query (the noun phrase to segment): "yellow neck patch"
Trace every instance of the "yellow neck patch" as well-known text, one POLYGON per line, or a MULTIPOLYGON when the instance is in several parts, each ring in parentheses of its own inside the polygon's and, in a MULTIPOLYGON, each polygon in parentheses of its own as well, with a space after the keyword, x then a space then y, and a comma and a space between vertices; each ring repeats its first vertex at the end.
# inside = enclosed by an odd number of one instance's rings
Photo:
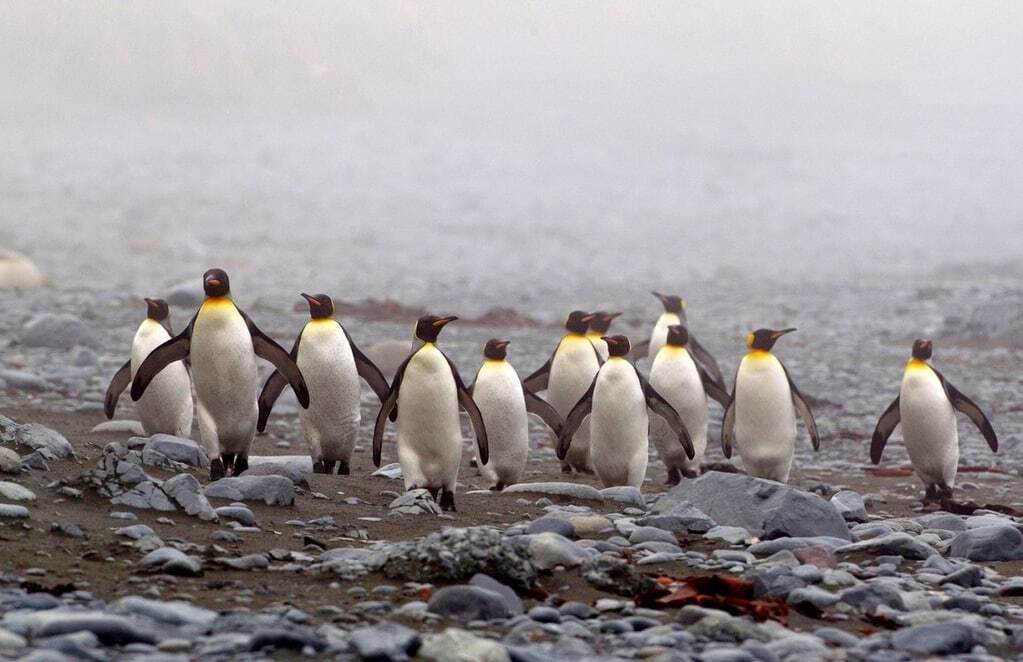
POLYGON ((209 297, 205 299, 202 305, 203 308, 210 307, 233 306, 232 298, 224 296, 225 297, 209 297))
POLYGON ((675 345, 665 344, 660 350, 671 356, 681 356, 688 355, 688 351, 686 347, 683 347, 675 345))
POLYGON ((764 350, 753 350, 746 354, 745 359, 755 361, 759 361, 768 360, 773 357, 770 351, 764 350))
POLYGON ((907 363, 905 369, 907 372, 912 371, 926 370, 930 370, 929 365, 925 361, 914 358, 911 358, 907 363))

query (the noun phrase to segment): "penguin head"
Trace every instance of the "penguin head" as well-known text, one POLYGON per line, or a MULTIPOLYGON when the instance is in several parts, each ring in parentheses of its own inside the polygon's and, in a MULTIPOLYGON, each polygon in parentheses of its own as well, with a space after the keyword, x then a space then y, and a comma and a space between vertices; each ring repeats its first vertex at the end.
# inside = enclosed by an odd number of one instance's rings
POLYGON ((575 310, 570 313, 565 323, 565 329, 571 333, 582 334, 586 333, 590 323, 593 319, 594 315, 579 310, 575 310))
POLYGON ((623 357, 627 355, 631 348, 630 343, 627 337, 623 335, 613 335, 600 338, 607 343, 609 357, 623 357))
POLYGON ((689 334, 686 326, 679 324, 667 326, 667 335, 666 344, 671 346, 684 347, 689 343, 689 334))
POLYGON ((685 301, 678 295, 669 295, 656 292, 651 293, 660 300, 664 308, 665 312, 677 314, 681 316, 684 312, 686 305, 685 301))
POLYGON ((795 327, 783 330, 759 329, 749 334, 747 341, 748 347, 753 350, 770 351, 778 339, 785 334, 796 331, 795 327))
POLYGON ((219 268, 215 268, 205 271, 203 278, 205 295, 208 297, 223 297, 230 295, 230 285, 228 276, 226 272, 219 268))
POLYGON ((331 297, 325 294, 319 294, 311 295, 301 292, 301 296, 306 299, 309 305, 311 319, 327 319, 333 316, 335 311, 334 304, 331 297))
POLYGON ((621 315, 621 312, 611 313, 604 311, 598 311, 593 314, 588 328, 590 333, 606 334, 610 326, 614 319, 621 315))
POLYGON ((162 322, 168 319, 170 313, 168 303, 162 299, 145 297, 145 301, 147 305, 147 318, 158 322, 162 322))
POLYGON ((918 339, 914 341, 912 349, 912 358, 923 361, 929 360, 931 358, 933 349, 933 344, 931 340, 927 339, 918 339))
POLYGON ((441 317, 433 315, 428 315, 420 318, 417 323, 415 330, 415 338, 426 343, 435 343, 442 328, 447 324, 458 319, 454 316, 441 317))
POLYGON ((506 347, 511 342, 507 340, 491 339, 486 344, 484 348, 484 355, 487 360, 504 360, 506 357, 506 347))

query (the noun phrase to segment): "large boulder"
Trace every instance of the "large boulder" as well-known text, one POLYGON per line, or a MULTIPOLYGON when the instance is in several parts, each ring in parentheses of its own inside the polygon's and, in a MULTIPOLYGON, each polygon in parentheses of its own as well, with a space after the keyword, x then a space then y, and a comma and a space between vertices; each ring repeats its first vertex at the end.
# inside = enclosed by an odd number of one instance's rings
POLYGON ((98 344, 96 334, 79 318, 73 315, 65 313, 42 313, 29 321, 24 327, 21 338, 21 344, 30 347, 39 347, 57 349, 70 349, 78 345, 94 347, 98 344))
POLYGON ((146 439, 135 437, 129 439, 128 444, 131 448, 136 443, 141 441, 143 445, 142 455, 143 463, 160 466, 161 462, 160 456, 193 467, 208 468, 210 463, 205 448, 193 440, 166 434, 156 434, 146 439))
POLYGON ((844 518, 834 505, 821 497, 788 485, 744 475, 709 471, 695 480, 684 481, 667 492, 651 509, 651 516, 671 513, 680 502, 688 502, 720 525, 743 527, 755 535, 767 539, 789 536, 798 537, 825 536, 851 540, 844 518))
POLYGON ((236 501, 261 500, 267 505, 288 506, 294 504, 295 492, 294 483, 289 479, 283 476, 274 475, 256 476, 243 475, 238 477, 223 478, 208 485, 205 489, 205 495, 209 498, 220 498, 236 501))
POLYGON ((51 461, 66 458, 73 455, 73 449, 70 443, 64 436, 52 429, 37 423, 19 424, 11 419, 0 415, 0 443, 24 446, 38 452, 46 459, 51 461))
POLYGON ((964 558, 974 561, 1007 561, 1023 559, 1023 534, 1014 526, 1008 523, 969 529, 958 534, 952 541, 948 549, 948 556, 964 558))

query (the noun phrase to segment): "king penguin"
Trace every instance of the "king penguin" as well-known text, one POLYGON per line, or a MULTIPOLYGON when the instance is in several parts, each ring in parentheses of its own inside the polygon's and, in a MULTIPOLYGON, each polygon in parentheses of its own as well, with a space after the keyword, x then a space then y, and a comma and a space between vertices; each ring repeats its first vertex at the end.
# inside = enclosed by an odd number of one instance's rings
POLYGON ((694 445, 684 423, 676 410, 664 399, 625 357, 630 348, 628 339, 622 334, 603 338, 608 344, 609 358, 601 367, 584 394, 573 408, 565 421, 557 448, 559 458, 565 458, 573 442, 573 435, 586 417, 590 416, 590 451, 595 472, 605 487, 628 485, 640 488, 645 476, 648 459, 648 407, 663 418, 671 428, 686 455, 692 460, 695 453, 694 445))
MULTIPOLYGON (((635 361, 647 356, 656 357, 661 347, 665 344, 669 326, 677 324, 686 325, 688 330, 686 310, 688 305, 680 296, 652 292, 662 303, 663 311, 656 321, 649 340, 641 343, 633 347, 629 358, 635 361)), ((726 389, 721 370, 716 360, 698 341, 691 332, 689 338, 688 349, 695 360, 703 366, 706 371, 722 389, 726 389)))
MULTIPOLYGON (((570 313, 565 323, 566 332, 547 362, 524 380, 526 388, 534 392, 547 391, 547 400, 564 420, 590 385, 602 362, 597 350, 586 334, 593 315, 577 310, 570 313)), ((589 421, 583 421, 570 451, 562 460, 562 472, 569 473, 573 470, 592 474, 589 446, 589 421)), ((555 444, 558 437, 554 435, 555 444)))
POLYGON ((899 394, 880 417, 873 434, 871 449, 871 460, 875 465, 880 462, 887 439, 901 422, 906 450, 916 473, 925 485, 925 502, 952 498, 959 457, 959 442, 955 410, 964 413, 979 429, 993 452, 998 451, 998 440, 991 424, 982 410, 970 399, 944 378, 942 374, 927 362, 932 357, 933 345, 930 340, 918 339, 913 343, 911 359, 906 364, 899 394))
POLYGON ((137 402, 159 372, 171 364, 189 358, 198 402, 198 414, 201 440, 211 459, 210 478, 215 481, 230 472, 236 476, 247 469, 249 449, 255 434, 257 421, 256 356, 266 359, 286 376, 301 406, 309 407, 309 393, 299 368, 283 348, 262 332, 232 300, 228 275, 221 268, 207 270, 203 277, 205 299, 184 331, 157 347, 140 366, 132 382, 131 397, 137 402))
POLYGON ((798 411, 809 433, 815 451, 820 449, 820 441, 816 424, 809 406, 780 360, 770 352, 778 338, 797 329, 776 330, 759 329, 748 335, 747 344, 750 350, 741 361, 736 376, 730 403, 726 408, 722 425, 722 449, 726 458, 731 458, 733 438, 748 475, 786 483, 788 478, 794 453, 796 430, 794 411, 798 411))
POLYGON ((692 458, 686 455, 676 442, 674 433, 661 417, 653 417, 650 422, 650 436, 668 470, 667 485, 673 485, 679 483, 683 475, 690 478, 698 476, 701 461, 707 445, 708 406, 707 397, 711 397, 727 409, 730 399, 730 395, 715 382, 703 367, 695 362, 688 350, 689 336, 686 326, 680 324, 668 326, 666 342, 654 357, 651 367, 649 380, 652 387, 679 413, 691 437, 695 452, 692 458))
POLYGON ((604 311, 598 311, 593 313, 593 317, 588 327, 587 336, 596 349, 601 361, 606 361, 609 355, 606 343, 602 338, 608 334, 610 326, 614 319, 620 316, 621 312, 611 313, 604 311))
POLYGON ((470 392, 482 415, 490 446, 489 462, 480 466, 481 472, 493 485, 493 489, 500 490, 506 486, 520 481, 528 458, 529 440, 527 413, 531 413, 540 417, 556 436, 561 430, 561 418, 553 407, 525 388, 513 366, 507 359, 507 340, 490 339, 484 347, 484 362, 478 371, 470 388, 470 392))
MULTIPOLYGON (((136 410, 143 428, 147 435, 164 433, 186 438, 190 437, 193 417, 193 406, 190 377, 185 363, 172 365, 154 380, 147 392, 136 404, 136 410)), ((107 419, 113 418, 118 398, 131 382, 133 376, 146 358, 154 349, 171 338, 173 333, 170 323, 168 303, 163 299, 145 298, 147 306, 147 316, 138 327, 132 342, 131 357, 114 375, 106 392, 104 408, 107 419)))
MULTIPOLYGON (((381 371, 355 344, 347 330, 334 318, 335 308, 332 298, 325 294, 301 294, 309 306, 310 318, 296 339, 290 354, 304 378, 310 394, 310 407, 299 411, 300 423, 312 457, 314 472, 332 474, 336 468, 341 475, 350 475, 350 463, 361 420, 359 378, 364 379, 382 402, 386 399, 389 387, 381 371)), ((259 397, 257 431, 264 431, 273 405, 288 383, 287 377, 276 369, 267 380, 259 397)))
POLYGON ((445 510, 455 511, 454 495, 462 451, 462 436, 459 406, 467 412, 477 439, 479 463, 484 466, 489 460, 488 437, 482 414, 462 380, 456 367, 435 344, 442 327, 458 318, 429 315, 418 319, 414 333, 416 341, 421 343, 398 369, 376 419, 373 441, 373 462, 380 467, 384 428, 392 410, 397 409, 397 437, 398 455, 406 490, 426 488, 445 510))

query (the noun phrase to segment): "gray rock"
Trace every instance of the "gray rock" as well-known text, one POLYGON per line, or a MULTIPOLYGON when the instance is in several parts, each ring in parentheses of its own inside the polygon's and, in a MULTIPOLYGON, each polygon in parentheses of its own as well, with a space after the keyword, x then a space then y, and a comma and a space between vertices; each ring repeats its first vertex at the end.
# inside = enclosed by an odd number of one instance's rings
POLYGON ((548 532, 528 536, 528 546, 534 567, 543 570, 549 570, 559 565, 569 568, 581 565, 589 556, 583 547, 558 534, 548 532))
POLYGON ((285 465, 291 468, 294 472, 306 475, 313 473, 313 460, 307 453, 306 455, 275 455, 267 456, 253 455, 249 456, 249 468, 266 464, 285 465))
POLYGON ((85 537, 85 533, 78 524, 72 522, 63 521, 51 523, 50 531, 56 535, 75 538, 81 538, 85 537))
POLYGON ((19 454, 7 447, 0 446, 0 473, 11 474, 20 474, 22 470, 21 458, 19 454))
POLYGON ((190 307, 195 307, 202 303, 204 296, 203 288, 198 280, 192 279, 173 285, 165 289, 163 298, 171 305, 175 306, 190 307))
POLYGON ((15 651, 23 648, 28 644, 24 638, 5 629, 0 628, 0 651, 9 652, 15 651))
POLYGON ((975 640, 973 630, 965 624, 952 622, 942 622, 917 625, 899 630, 892 634, 892 644, 897 649, 921 655, 951 655, 968 653, 972 650, 975 640))
POLYGON ((138 540, 149 537, 157 537, 157 535, 152 528, 144 524, 137 524, 118 529, 115 531, 115 535, 127 537, 133 540, 138 540))
POLYGON ((896 555, 906 558, 924 560, 931 556, 938 555, 937 551, 929 545, 906 533, 894 533, 865 540, 841 547, 835 550, 836 554, 866 553, 883 555, 888 554, 896 555))
POLYGON ((293 483, 304 487, 308 487, 307 475, 312 472, 302 472, 292 464, 267 462, 251 466, 245 471, 244 476, 278 476, 285 477, 293 483))
POLYGON ((126 617, 97 611, 66 611, 61 608, 20 614, 14 619, 5 619, 5 623, 20 634, 35 639, 86 631, 92 633, 103 643, 109 645, 124 645, 134 643, 154 644, 156 640, 153 634, 147 629, 139 626, 126 617))
POLYGON ((161 489, 189 515, 196 516, 205 521, 216 521, 218 516, 202 491, 202 487, 194 476, 184 472, 165 481, 161 489))
POLYGON ((411 515, 422 514, 429 514, 438 515, 442 513, 440 506, 433 499, 428 490, 424 489, 415 489, 407 491, 393 500, 388 507, 392 512, 411 515))
POLYGON ((848 540, 823 536, 825 537, 802 537, 782 538, 756 543, 749 547, 748 551, 758 556, 768 556, 782 550, 792 550, 815 547, 826 547, 833 550, 848 545, 848 540))
POLYGON ((421 639, 419 634, 413 630, 400 624, 389 622, 385 622, 374 626, 357 628, 350 633, 350 641, 352 646, 361 659, 374 662, 402 662, 417 654, 421 646, 421 639))
POLYGON ((21 337, 21 343, 28 347, 41 347, 57 349, 70 349, 77 345, 94 347, 98 346, 97 337, 94 333, 84 322, 74 315, 63 313, 43 313, 30 320, 24 327, 21 337))
POLYGON ((503 645, 497 642, 479 637, 467 631, 456 628, 446 628, 442 634, 428 635, 416 658, 429 662, 447 662, 455 660, 471 660, 475 662, 510 662, 509 654, 503 645))
POLYGON ((42 453, 37 451, 28 454, 21 458, 21 470, 26 471, 38 471, 47 472, 50 470, 42 453))
POLYGON ((143 441, 142 459, 144 464, 154 464, 154 452, 172 460, 192 467, 209 468, 210 461, 204 448, 193 440, 166 434, 157 434, 146 439, 139 437, 134 437, 129 440, 129 446, 136 441, 143 441))
POLYGON ((637 506, 641 508, 645 508, 646 504, 645 500, 639 488, 632 486, 615 486, 606 488, 600 490, 599 493, 604 501, 620 503, 637 506))
POLYGON ((519 483, 505 487, 503 493, 518 493, 539 494, 562 497, 578 500, 603 501, 600 491, 591 486, 579 483, 557 482, 540 482, 538 483, 519 483))
POLYGON ((973 561, 1007 561, 1023 559, 1023 534, 1013 526, 1008 524, 986 526, 967 530, 960 533, 952 540, 948 550, 949 556, 969 559, 973 561))
POLYGON ((25 446, 40 453, 47 460, 53 461, 73 456, 73 448, 64 436, 52 429, 37 423, 19 424, 8 418, 0 415, 0 443, 13 443, 19 446, 25 446))
POLYGON ((6 382, 8 388, 24 391, 41 392, 49 390, 50 386, 44 379, 32 373, 20 370, 6 369, 0 369, 0 380, 6 382))
POLYGON ((915 519, 925 528, 930 529, 940 529, 955 532, 965 531, 967 527, 966 520, 961 516, 943 512, 931 513, 921 516, 915 519))
POLYGON ((223 478, 208 485, 204 492, 207 498, 221 498, 236 501, 259 500, 268 505, 289 506, 294 503, 295 493, 294 484, 291 480, 281 476, 272 475, 266 476, 255 476, 244 475, 237 477, 223 478))
POLYGON ((479 620, 487 621, 508 618, 511 614, 503 598, 500 594, 470 585, 456 585, 445 587, 434 593, 428 603, 428 611, 443 616, 462 622, 467 622, 479 620))
POLYGON ((261 570, 269 568, 270 565, 268 557, 264 554, 251 554, 236 558, 228 557, 217 557, 216 561, 223 564, 238 570, 261 570))
POLYGON ((839 596, 835 594, 820 588, 812 586, 794 588, 787 596, 787 601, 789 604, 797 607, 809 605, 818 611, 822 611, 836 604, 839 600, 839 596))
POLYGON ((0 504, 0 519, 23 519, 29 517, 29 512, 25 506, 5 504, 0 504))
POLYGON ((469 584, 501 595, 504 600, 510 614, 515 615, 523 613, 523 606, 521 600, 512 588, 502 583, 487 575, 478 573, 470 579, 469 584))
POLYGON ((383 477, 391 479, 398 479, 402 477, 402 475, 400 463, 390 463, 378 469, 371 474, 371 476, 378 477, 383 477))
POLYGON ((179 626, 191 625, 206 628, 212 626, 218 617, 217 613, 207 609, 195 606, 187 602, 181 601, 168 601, 147 599, 137 596, 128 596, 118 600, 111 605, 110 611, 119 614, 143 616, 168 625, 179 626))
POLYGON ((955 584, 967 588, 977 587, 982 585, 984 576, 984 571, 981 567, 971 564, 967 564, 945 576, 939 583, 939 585, 950 584, 955 584))
POLYGON ((858 608, 865 612, 871 612, 881 605, 904 612, 907 606, 903 595, 896 586, 889 583, 879 583, 859 584, 843 590, 839 593, 840 601, 858 608))
POLYGON ((0 481, 0 497, 13 501, 34 501, 37 497, 32 491, 16 483, 5 481, 0 481))
POLYGON ((567 538, 575 535, 575 527, 567 518, 554 515, 547 515, 531 522, 526 529, 526 534, 534 534, 547 532, 559 534, 567 538))
POLYGON ((677 502, 669 501, 666 507, 657 514, 640 519, 637 523, 646 526, 651 526, 675 533, 705 533, 718 524, 702 511, 687 502, 677 502))
POLYGON ((176 506, 156 482, 148 480, 139 483, 130 489, 114 496, 110 500, 112 504, 126 506, 141 509, 149 509, 168 512, 172 512, 177 510, 176 506))
POLYGON ((826 643, 840 647, 852 647, 857 645, 859 641, 857 637, 847 632, 834 627, 822 627, 813 632, 814 635, 826 643))
POLYGON ((861 522, 867 522, 868 516, 865 505, 862 498, 858 493, 851 490, 842 490, 833 495, 830 501, 835 506, 846 521, 861 522))
POLYGON ((241 506, 225 506, 214 509, 217 515, 220 519, 227 519, 236 521, 246 526, 252 527, 257 526, 257 521, 254 514, 249 508, 241 506))
POLYGON ((171 547, 162 547, 152 551, 139 561, 138 566, 142 568, 155 569, 167 574, 183 576, 200 576, 203 571, 202 561, 196 557, 189 556, 178 550, 171 547))
POLYGON ((90 431, 94 433, 128 433, 134 436, 145 436, 145 431, 140 421, 133 420, 120 419, 114 420, 104 421, 94 426, 90 431))
POLYGON ((688 502, 705 513, 718 524, 742 527, 763 538, 821 536, 851 539, 844 519, 834 505, 818 496, 787 485, 738 474, 730 474, 711 471, 694 480, 684 481, 673 488, 652 507, 651 515, 659 515, 669 511, 677 503, 688 502))
POLYGON ((666 542, 678 545, 678 540, 674 534, 670 532, 656 527, 646 526, 640 526, 635 528, 629 536, 629 543, 636 544, 653 541, 662 542, 666 542))
POLYGON ((704 537, 710 539, 719 539, 732 544, 741 544, 751 537, 751 533, 746 529, 742 527, 732 526, 724 526, 718 525, 705 533, 704 537))

